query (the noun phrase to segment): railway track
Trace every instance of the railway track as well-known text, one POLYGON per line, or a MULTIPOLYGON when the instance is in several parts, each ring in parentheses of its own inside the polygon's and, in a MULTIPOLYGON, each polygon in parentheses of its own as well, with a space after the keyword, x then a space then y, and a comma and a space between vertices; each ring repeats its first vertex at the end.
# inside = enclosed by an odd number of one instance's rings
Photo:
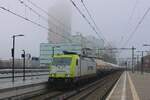
POLYGON ((76 88, 72 90, 59 90, 61 91, 55 90, 49 92, 48 90, 46 93, 45 93, 38 95, 37 95, 33 97, 27 99, 30 100, 104 100, 107 95, 113 86, 119 78, 122 72, 115 72, 113 73, 108 75, 94 82, 81 87, 76 88))
POLYGON ((99 80, 95 83, 89 87, 83 90, 82 90, 79 92, 69 97, 68 97, 64 99, 73 100, 104 100, 107 95, 111 89, 118 79, 121 73, 120 72, 116 72, 118 73, 111 74, 99 80))

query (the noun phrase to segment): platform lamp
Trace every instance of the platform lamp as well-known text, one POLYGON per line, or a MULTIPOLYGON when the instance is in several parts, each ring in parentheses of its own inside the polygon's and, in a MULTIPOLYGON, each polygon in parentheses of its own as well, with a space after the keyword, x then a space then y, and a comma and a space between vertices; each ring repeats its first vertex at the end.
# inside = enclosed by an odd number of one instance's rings
POLYGON ((14 63, 15 51, 15 38, 18 37, 25 36, 22 34, 17 34, 19 35, 14 35, 12 36, 13 40, 13 48, 11 49, 12 55, 12 82, 14 82, 14 77, 15 79, 14 75, 15 71, 14 73, 14 63))
POLYGON ((54 57, 55 52, 55 48, 60 48, 60 46, 53 46, 52 49, 52 57, 54 57))
POLYGON ((26 53, 25 55, 25 50, 21 50, 23 51, 23 54, 21 56, 23 59, 23 81, 25 81, 25 62, 26 56, 25 58, 26 53))

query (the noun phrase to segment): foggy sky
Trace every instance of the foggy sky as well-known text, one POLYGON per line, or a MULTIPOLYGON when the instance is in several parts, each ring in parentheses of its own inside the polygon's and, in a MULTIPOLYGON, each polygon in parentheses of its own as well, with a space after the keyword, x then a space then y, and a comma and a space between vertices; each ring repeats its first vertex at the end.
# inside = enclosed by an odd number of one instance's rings
MULTIPOLYGON (((134 28, 135 26, 143 15, 146 10, 148 9, 150 2, 149 0, 137 0, 137 2, 136 8, 131 19, 129 20, 130 17, 134 6, 136 1, 136 0, 84 0, 84 1, 96 22, 97 24, 108 41, 113 42, 117 47, 121 47, 127 39, 134 28)), ((18 37, 16 40, 16 57, 18 58, 22 52, 21 50, 24 49, 29 53, 30 53, 34 56, 39 56, 39 44, 42 42, 47 42, 47 36, 48 32, 45 30, 19 18, 7 12, 0 9, 0 49, 0 58, 5 59, 11 58, 11 54, 10 50, 12 47, 12 40, 11 36, 14 34, 23 34, 26 36, 24 37, 18 37)), ((150 12, 146 17, 143 22, 138 29, 132 39, 126 47, 130 47, 133 45, 139 49, 145 48, 146 49, 150 49, 150 47, 142 47, 142 43, 146 43, 150 44, 150 27, 149 29, 150 23, 150 12)), ((0 1, 0 5, 12 10, 15 12, 28 17, 38 22, 43 25, 47 26, 48 24, 41 19, 36 15, 32 13, 28 10, 16 0, 2 0, 4 1, 0 1)), ((79 32, 83 33, 83 35, 92 35, 96 36, 94 32, 91 30, 89 26, 83 19, 79 14, 73 6, 72 14, 73 18, 72 19, 72 33, 79 32)), ((55 5, 55 2, 60 0, 31 0, 35 3, 47 11, 50 7, 55 5)), ((79 6, 85 14, 85 10, 80 2, 77 2, 81 0, 74 0, 79 6)), ((39 13, 47 17, 45 14, 39 11, 39 13)))

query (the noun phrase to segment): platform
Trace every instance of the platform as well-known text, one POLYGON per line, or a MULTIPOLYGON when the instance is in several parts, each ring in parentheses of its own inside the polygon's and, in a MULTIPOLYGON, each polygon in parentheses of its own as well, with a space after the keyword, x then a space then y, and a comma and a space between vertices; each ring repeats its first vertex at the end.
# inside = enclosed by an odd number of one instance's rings
POLYGON ((111 91, 106 100, 150 100, 150 73, 145 73, 141 74, 140 72, 133 72, 135 73, 130 72, 126 71, 128 72, 124 72, 111 91))
POLYGON ((46 88, 46 84, 48 79, 47 77, 41 77, 37 79, 28 80, 30 79, 24 81, 20 80, 15 80, 14 82, 8 81, 6 83, 2 82, 0 82, 0 100, 6 99, 6 100, 10 98, 11 97, 19 96, 20 95, 25 96, 22 94, 26 94, 31 92, 40 90, 46 88))
POLYGON ((37 84, 43 82, 47 82, 48 81, 48 77, 40 77, 42 78, 32 79, 33 80, 29 79, 31 80, 27 79, 24 81, 20 79, 18 80, 13 81, 15 82, 9 81, 8 81, 4 83, 5 82, 0 82, 0 91, 4 89, 17 87, 24 86, 32 84, 37 84))

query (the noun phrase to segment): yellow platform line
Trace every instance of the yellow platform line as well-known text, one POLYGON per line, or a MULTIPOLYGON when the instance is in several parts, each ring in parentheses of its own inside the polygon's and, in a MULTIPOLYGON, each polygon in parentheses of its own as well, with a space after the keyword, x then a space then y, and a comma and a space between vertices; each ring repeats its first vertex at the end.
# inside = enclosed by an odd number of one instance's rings
POLYGON ((122 92, 121 100, 126 100, 126 80, 127 78, 126 77, 127 75, 125 70, 123 85, 122 92))
POLYGON ((128 77, 131 90, 132 94, 133 100, 140 100, 136 90, 134 85, 128 72, 127 73, 128 77))

